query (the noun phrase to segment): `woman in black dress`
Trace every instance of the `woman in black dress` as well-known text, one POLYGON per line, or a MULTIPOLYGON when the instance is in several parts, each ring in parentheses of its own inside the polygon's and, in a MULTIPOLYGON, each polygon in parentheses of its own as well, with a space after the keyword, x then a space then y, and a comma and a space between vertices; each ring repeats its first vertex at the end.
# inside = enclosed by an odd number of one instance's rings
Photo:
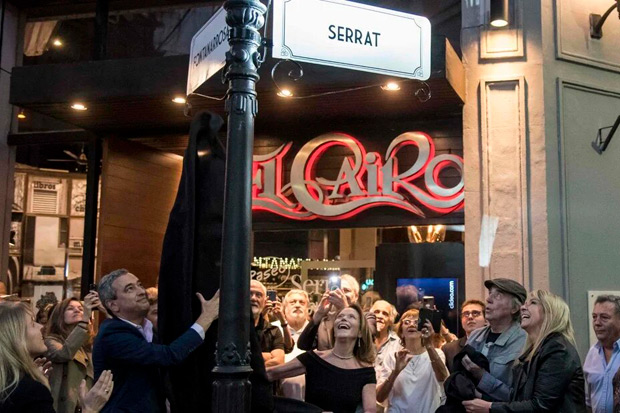
MULTIPOLYGON (((48 351, 41 332, 42 326, 36 322, 29 306, 20 302, 0 302, 0 413, 54 413, 52 396, 50 392, 47 378, 37 366, 33 359, 48 351)), ((86 392, 85 382, 83 382, 79 393, 80 403, 83 413, 94 413, 99 411, 105 404, 110 397, 113 385, 111 372, 105 371, 90 391, 86 392)))
MULTIPOLYGON (((371 335, 361 309, 356 303, 340 311, 336 317, 334 324, 334 337, 335 343, 333 349, 324 351, 310 351, 303 354, 285 364, 267 369, 267 375, 270 381, 306 374, 306 394, 305 401, 321 408, 326 411, 331 411, 335 413, 354 413, 358 406, 362 406, 365 413, 376 412, 376 377, 373 365, 375 353, 371 335)), ((330 305, 324 298, 319 305, 325 308, 330 305)))

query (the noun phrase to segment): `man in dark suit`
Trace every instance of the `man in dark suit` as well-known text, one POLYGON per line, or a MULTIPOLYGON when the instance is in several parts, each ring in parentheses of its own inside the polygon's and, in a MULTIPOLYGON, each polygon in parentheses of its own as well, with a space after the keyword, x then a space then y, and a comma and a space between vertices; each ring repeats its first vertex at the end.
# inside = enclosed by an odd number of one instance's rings
POLYGON ((199 292, 197 295, 201 303, 202 311, 195 323, 184 333, 169 345, 152 344, 153 325, 146 317, 150 307, 145 290, 136 276, 123 269, 112 271, 101 279, 98 290, 100 299, 113 318, 103 322, 96 339, 93 350, 93 360, 96 379, 105 370, 111 370, 114 376, 115 384, 112 395, 102 412, 165 412, 164 392, 158 368, 179 364, 204 341, 205 332, 217 317, 219 304, 219 291, 207 302, 199 292))

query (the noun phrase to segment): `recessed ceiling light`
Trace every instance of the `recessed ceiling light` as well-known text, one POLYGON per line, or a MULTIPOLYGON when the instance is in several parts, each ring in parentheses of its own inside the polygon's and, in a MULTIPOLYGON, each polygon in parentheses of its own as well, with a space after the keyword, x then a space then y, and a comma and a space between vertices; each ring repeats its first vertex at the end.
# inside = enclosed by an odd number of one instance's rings
POLYGON ((63 42, 59 39, 57 38, 52 42, 53 46, 57 47, 61 47, 63 46, 63 42))
POLYGON ((172 99, 172 100, 174 103, 181 104, 185 104, 186 102, 186 98, 179 96, 177 96, 172 99))
POLYGON ((508 25, 508 21, 507 21, 503 19, 497 19, 490 22, 491 26, 496 27, 504 27, 508 25))
POLYGON ((381 87, 382 89, 388 91, 396 91, 400 90, 400 86, 398 83, 394 82, 389 82, 382 86, 381 87))
POLYGON ((291 97, 293 96, 293 92, 291 90, 287 89, 281 89, 277 94, 278 96, 283 97, 291 97))
POLYGON ((18 119, 26 119, 26 115, 25 114, 24 109, 21 109, 17 116, 18 119))
POLYGON ((71 107, 72 109, 80 111, 84 111, 88 109, 87 108, 84 104, 76 102, 77 103, 72 104, 71 107))

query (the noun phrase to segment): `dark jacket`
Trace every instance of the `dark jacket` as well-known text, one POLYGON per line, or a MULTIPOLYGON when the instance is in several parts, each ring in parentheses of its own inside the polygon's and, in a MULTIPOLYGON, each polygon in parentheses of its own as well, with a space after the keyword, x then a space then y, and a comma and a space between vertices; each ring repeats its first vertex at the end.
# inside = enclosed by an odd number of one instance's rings
POLYGON ((464 347, 466 346, 467 342, 467 337, 464 336, 456 340, 446 344, 442 347, 442 351, 443 351, 446 358, 446 364, 448 368, 451 373, 453 372, 453 361, 456 355, 461 352, 464 347))
POLYGON ((45 386, 28 375, 24 375, 16 387, 5 402, 0 404, 0 413, 54 413, 53 402, 51 393, 45 386))
POLYGON ((93 358, 96 380, 104 370, 111 370, 113 375, 114 387, 111 397, 101 412, 158 412, 165 411, 164 391, 158 368, 180 363, 195 349, 204 341, 196 331, 189 329, 176 340, 169 345, 164 345, 148 343, 138 329, 119 319, 108 319, 103 322, 94 344, 93 358))
MULTIPOLYGON (((225 148, 218 138, 218 133, 223 125, 223 120, 218 114, 202 112, 196 115, 191 123, 189 140, 183 162, 183 170, 174 206, 171 212, 163 244, 159 279, 158 314, 158 333, 163 344, 172 343, 192 325, 201 312, 201 306, 194 293, 199 292, 208 300, 220 287, 222 230, 225 168, 225 148)), ((215 354, 219 323, 217 319, 205 333, 204 343, 181 364, 167 369, 172 391, 169 399, 173 413, 198 412, 209 412, 212 407, 212 384, 214 380, 215 354)), ((264 362, 249 309, 245 319, 250 329, 252 402, 252 412, 273 412, 273 402, 271 386, 266 377, 264 362)))
POLYGON ((454 356, 451 374, 444 383, 444 388, 446 396, 446 402, 436 410, 436 413, 457 413, 466 411, 462 403, 465 400, 471 400, 476 398, 476 380, 470 372, 463 366, 462 362, 463 356, 468 356, 472 362, 476 364, 483 369, 488 371, 489 367, 489 361, 482 353, 478 352, 471 346, 465 345, 461 351, 454 356))
POLYGON ((262 352, 270 352, 277 349, 285 350, 283 334, 279 327, 273 325, 261 317, 255 329, 258 336, 261 347, 262 352))
POLYGON ((513 369, 513 386, 510 390, 510 402, 492 402, 491 413, 526 412, 585 413, 584 377, 579 356, 574 346, 563 336, 559 334, 553 334, 546 338, 529 363, 521 357, 513 369))

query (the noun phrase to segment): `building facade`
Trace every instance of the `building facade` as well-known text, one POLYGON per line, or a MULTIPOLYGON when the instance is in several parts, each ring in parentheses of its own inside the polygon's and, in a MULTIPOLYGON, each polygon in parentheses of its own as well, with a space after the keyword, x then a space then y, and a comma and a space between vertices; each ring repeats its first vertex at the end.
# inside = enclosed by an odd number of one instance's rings
MULTIPOLYGON (((432 112, 451 107, 444 119, 458 119, 460 126, 443 128, 444 136, 462 136, 462 145, 444 149, 463 156, 465 208, 451 224, 464 224, 465 297, 485 297, 484 280, 499 277, 513 278, 530 289, 547 288, 565 298, 571 307, 580 353, 584 355, 590 343, 589 291, 619 291, 620 242, 614 237, 620 225, 618 173, 619 164, 615 159, 620 147, 614 139, 600 155, 592 146, 600 129, 612 126, 620 114, 620 54, 615 41, 620 33, 620 24, 614 11, 603 27, 601 39, 590 37, 590 14, 602 14, 612 5, 603 0, 509 0, 508 26, 497 28, 490 25, 490 0, 464 0, 460 1, 421 2, 407 10, 430 16, 435 28, 451 40, 457 39, 454 53, 463 69, 462 86, 456 78, 431 84, 445 96, 435 95, 436 108, 400 113, 396 120, 382 120, 385 130, 406 130, 410 126, 429 127, 441 131, 441 115, 426 123, 432 112), (464 104, 461 112, 453 110, 459 106, 458 96, 464 104)), ((0 73, 0 86, 4 92, 13 83, 11 103, 52 116, 87 130, 96 129, 104 139, 123 134, 104 123, 110 113, 100 106, 99 118, 80 118, 59 108, 48 96, 59 95, 68 102, 71 95, 50 84, 48 92, 38 94, 23 88, 24 78, 57 69, 40 65, 36 71, 16 70, 12 80, 5 71, 0 73)), ((113 123, 129 125, 149 118, 162 120, 148 124, 153 129, 188 125, 181 113, 172 119, 159 116, 162 105, 151 104, 156 94, 164 95, 184 86, 184 82, 166 83, 166 79, 179 76, 188 59, 184 56, 165 57, 153 85, 140 85, 141 73, 129 76, 147 109, 140 112, 128 101, 126 113, 116 113, 113 123)), ((264 103, 257 117, 257 135, 267 149, 296 135, 310 139, 333 128, 310 127, 300 134, 293 127, 304 123, 301 105, 285 107, 259 90, 259 101, 264 103)), ((2 93, 2 126, 0 140, 0 197, 2 233, 1 275, 6 273, 14 171, 13 158, 15 150, 6 145, 8 133, 17 132, 16 110, 9 105, 7 93, 2 93)), ((23 10, 9 2, 4 14, 2 68, 10 71, 14 64, 19 66, 24 47, 21 41, 29 13, 45 13, 34 2, 23 10)), ((338 254, 357 260, 374 254, 368 243, 377 243, 376 232, 333 225, 341 229, 338 254), (352 247, 357 232, 360 250, 369 249, 361 258, 352 247)), ((120 60, 84 63, 64 68, 65 73, 78 74, 82 69, 110 74, 99 79, 111 83, 114 73, 139 66, 144 74, 151 66, 146 59, 129 63, 120 60)), ((136 141, 161 149, 167 145, 166 137, 132 134, 136 141)), ((344 116, 355 109, 343 100, 335 100, 335 114, 344 116)), ((327 124, 342 126, 328 111, 316 110, 327 124)), ((400 1, 365 2, 383 7, 398 8, 400 1)), ((101 99, 120 102, 113 90, 105 90, 101 99)), ((380 119, 384 119, 403 105, 388 106, 380 119)), ((415 224, 406 220, 395 221, 403 226, 415 224)), ((377 141, 376 134, 369 133, 369 141, 377 141)), ((603 139, 611 129, 603 129, 603 139)), ((261 222, 260 230, 270 229, 261 222)), ((347 122, 358 124, 353 116, 347 122)), ((445 52, 441 58, 447 68, 445 52)), ((336 76, 334 83, 346 78, 336 76)))

